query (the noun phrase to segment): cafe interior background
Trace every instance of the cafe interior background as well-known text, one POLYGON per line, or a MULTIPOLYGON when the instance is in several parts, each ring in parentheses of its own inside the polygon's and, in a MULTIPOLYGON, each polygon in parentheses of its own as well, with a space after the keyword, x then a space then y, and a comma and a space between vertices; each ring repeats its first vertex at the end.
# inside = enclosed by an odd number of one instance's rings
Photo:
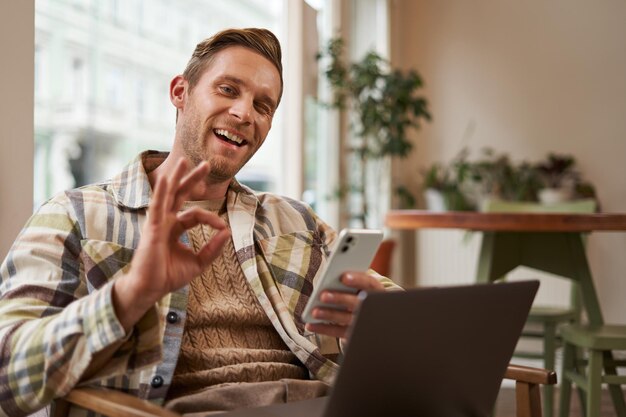
MULTIPOLYGON (((626 178, 623 162, 626 150, 626 3, 620 0, 588 1, 584 0, 528 1, 496 0, 355 0, 206 2, 198 0, 162 1, 31 0, 0 3, 0 90, 3 94, 0 129, 0 253, 3 258, 18 232, 37 205, 64 188, 102 179, 115 172, 143 148, 168 148, 173 134, 174 112, 167 100, 168 78, 181 70, 195 43, 225 26, 265 26, 277 32, 285 49, 285 96, 264 151, 242 175, 242 180, 279 193, 306 200, 335 228, 347 224, 340 201, 331 197, 347 164, 341 157, 350 123, 336 111, 319 104, 330 98, 329 87, 314 56, 328 40, 339 35, 345 39, 349 59, 356 60, 372 49, 390 61, 390 68, 418 71, 426 84, 420 92, 426 99, 432 119, 408 136, 414 148, 407 157, 392 160, 375 174, 382 185, 380 223, 385 210, 399 205, 392 189, 401 184, 416 196, 418 206, 424 208, 423 190, 424 172, 431 164, 451 162, 464 147, 474 155, 488 147, 517 161, 539 161, 551 152, 574 156, 579 171, 593 185, 603 212, 626 212, 626 178)), ((392 278, 406 286, 473 282, 480 235, 457 231, 387 232, 399 243, 394 253, 392 278)), ((587 251, 605 319, 613 323, 626 323, 626 233, 605 232, 589 235, 587 251)), ((538 302, 567 303, 566 283, 544 276, 538 302)), ((522 268, 512 274, 514 279, 544 275, 522 268)))

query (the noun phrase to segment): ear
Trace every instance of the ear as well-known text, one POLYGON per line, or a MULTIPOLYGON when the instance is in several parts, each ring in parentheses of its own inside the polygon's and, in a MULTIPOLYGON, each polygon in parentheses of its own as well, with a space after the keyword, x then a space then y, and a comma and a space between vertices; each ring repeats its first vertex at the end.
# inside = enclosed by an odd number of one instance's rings
POLYGON ((188 83, 182 75, 178 75, 174 77, 170 83, 170 100, 173 105, 178 109, 183 109, 184 107, 187 95, 188 83))

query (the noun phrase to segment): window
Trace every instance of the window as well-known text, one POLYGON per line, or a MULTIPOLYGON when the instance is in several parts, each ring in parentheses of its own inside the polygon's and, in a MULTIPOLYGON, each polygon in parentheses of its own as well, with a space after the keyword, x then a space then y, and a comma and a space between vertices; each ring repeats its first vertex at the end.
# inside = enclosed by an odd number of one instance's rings
POLYGON ((197 42, 226 27, 265 27, 273 31, 281 40, 286 81, 295 72, 288 62, 304 49, 308 54, 291 80, 301 77, 303 90, 302 115, 286 104, 285 96, 275 116, 272 129, 263 146, 238 175, 238 179, 258 190, 267 190, 303 199, 312 205, 321 216, 335 227, 341 226, 338 200, 332 196, 337 187, 341 157, 339 119, 336 113, 320 107, 316 99, 328 99, 329 95, 325 80, 317 76, 318 66, 312 57, 316 50, 339 32, 349 37, 351 54, 361 55, 362 50, 386 43, 385 8, 386 0, 354 0, 347 2, 326 0, 279 0, 191 0, 184 2, 161 0, 35 0, 36 49, 35 56, 35 206, 62 190, 106 179, 114 175, 138 153, 147 149, 169 150, 174 137, 175 110, 169 101, 168 86, 173 76, 182 72, 197 42), (307 10, 296 22, 287 19, 287 7, 302 6, 307 10), (285 35, 294 30, 303 30, 302 37, 288 55, 287 44, 295 37, 285 35), (293 169, 302 169, 302 187, 295 187, 288 180, 293 169), (302 133, 285 135, 287 125, 301 119, 302 133), (340 28, 349 21, 354 21, 351 32, 340 28), (292 142, 303 139, 302 147, 291 147, 292 142), (300 196, 295 192, 301 188, 305 191, 300 196), (361 22, 363 16, 371 16, 361 22))
POLYGON ((74 56, 71 61, 71 69, 72 81, 69 85, 71 86, 71 98, 76 102, 82 102, 85 98, 85 65, 83 57, 74 56))
MULTIPOLYGON (((304 132, 304 191, 303 200, 312 205, 318 214, 336 228, 344 227, 350 224, 350 201, 338 199, 340 185, 340 172, 349 172, 354 163, 350 158, 344 158, 350 132, 346 132, 342 122, 338 111, 321 106, 318 102, 329 103, 332 97, 328 83, 320 73, 317 82, 316 92, 304 87, 304 115, 305 119, 304 132)), ((351 57, 360 59, 368 51, 374 49, 383 56, 387 56, 388 29, 387 22, 387 0, 353 0, 342 2, 330 0, 306 0, 315 12, 319 33, 315 40, 319 49, 325 46, 330 39, 341 35, 346 43, 346 53, 351 57)), ((375 197, 376 202, 370 202, 370 206, 383 206, 388 203, 388 190, 375 197)), ((389 169, 378 176, 383 187, 389 182, 389 169)), ((307 45, 312 39, 305 39, 305 50, 307 45)), ((327 65, 321 61, 320 66, 327 65)), ((315 62, 308 65, 315 66, 315 62)), ((305 83, 307 82, 305 70, 305 83)))
MULTIPOLYGON (((138 153, 147 149, 169 150, 174 137, 175 110, 169 101, 168 87, 172 77, 182 72, 196 44, 203 39, 226 27, 264 27, 273 31, 285 45, 282 34, 285 0, 192 0, 184 2, 174 2, 163 0, 36 0, 35 5, 36 48, 35 53, 35 206, 62 190, 106 179, 114 175, 138 153)), ((280 192, 281 164, 275 162, 282 157, 283 108, 279 108, 271 131, 263 147, 240 173, 239 178, 257 188, 280 192)))
POLYGON ((42 78, 43 62, 44 58, 43 53, 43 47, 40 45, 35 45, 34 72, 34 94, 36 99, 41 98, 43 88, 42 84, 43 82, 42 78))
POLYGON ((119 66, 114 64, 106 65, 104 85, 105 85, 105 89, 104 93, 105 99, 105 104, 110 111, 121 109, 122 105, 122 97, 124 86, 124 70, 119 66))

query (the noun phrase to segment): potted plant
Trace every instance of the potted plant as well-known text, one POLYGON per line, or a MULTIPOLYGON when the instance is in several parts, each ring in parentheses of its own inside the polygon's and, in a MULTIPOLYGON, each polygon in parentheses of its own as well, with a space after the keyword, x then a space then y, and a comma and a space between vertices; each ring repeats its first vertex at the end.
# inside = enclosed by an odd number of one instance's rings
MULTIPOLYGON (((333 92, 332 107, 349 110, 353 137, 349 144, 346 166, 351 167, 337 196, 346 200, 351 220, 357 221, 364 227, 378 226, 379 219, 369 219, 369 204, 376 202, 367 195, 379 196, 380 192, 371 192, 371 187, 376 187, 381 181, 373 176, 375 164, 393 157, 405 158, 414 146, 408 136, 410 130, 419 128, 422 121, 431 119, 426 99, 418 93, 423 85, 421 77, 413 70, 406 72, 390 69, 387 61, 374 52, 368 52, 362 60, 351 63, 346 61, 344 55, 344 41, 340 38, 334 38, 317 56, 328 63, 324 72, 333 92)), ((408 189, 400 185, 397 189, 404 201, 410 201, 414 197, 407 195, 408 189)))
POLYGON ((507 153, 497 153, 491 148, 484 148, 482 152, 482 156, 478 159, 467 163, 468 179, 465 191, 476 206, 481 207, 489 200, 520 201, 537 201, 537 191, 540 187, 539 179, 535 167, 527 162, 513 163, 507 153))
POLYGON ((463 148, 448 166, 440 163, 435 163, 425 172, 423 183, 425 200, 427 209, 433 211, 443 211, 450 210, 461 211, 474 209, 473 205, 469 202, 463 190, 464 183, 468 174, 469 165, 466 160, 467 154, 467 150, 463 148))
POLYGON ((434 163, 425 173, 423 182, 425 203, 428 210, 437 212, 446 211, 447 208, 444 197, 444 191, 448 186, 448 172, 442 164, 438 163, 434 163))
POLYGON ((566 201, 572 199, 576 184, 580 183, 580 175, 575 166, 576 162, 573 156, 550 153, 545 161, 540 162, 536 166, 536 170, 544 187, 538 192, 539 201, 545 204, 551 204, 566 201))

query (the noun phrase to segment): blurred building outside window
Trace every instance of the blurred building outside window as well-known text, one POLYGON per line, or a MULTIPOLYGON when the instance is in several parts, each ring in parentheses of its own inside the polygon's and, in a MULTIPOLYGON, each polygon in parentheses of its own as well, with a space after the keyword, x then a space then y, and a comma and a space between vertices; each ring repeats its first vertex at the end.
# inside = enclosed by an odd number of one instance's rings
MULTIPOLYGON (((170 150, 174 134, 175 110, 169 101, 169 82, 177 74, 182 72, 197 43, 221 29, 232 27, 264 27, 273 31, 284 45, 285 0, 185 0, 175 1, 153 0, 35 0, 35 175, 34 203, 36 207, 58 192, 109 178, 116 174, 140 152, 147 149, 170 150)), ((264 145, 238 176, 241 181, 250 183, 256 189, 281 193, 282 163, 275 163, 283 158, 282 112, 279 108, 269 135, 264 145)))
POLYGON ((339 139, 339 119, 336 112, 320 106, 319 101, 329 101, 329 86, 319 74, 320 66, 314 55, 330 38, 341 33, 347 39, 351 54, 361 54, 364 49, 386 43, 385 13, 380 13, 387 0, 176 0, 35 0, 35 153, 34 208, 61 191, 110 178, 117 173, 140 152, 147 149, 170 150, 174 135, 175 110, 169 101, 169 83, 173 76, 182 72, 196 44, 219 30, 230 27, 267 27, 278 36, 283 46, 284 71, 290 71, 289 56, 285 52, 290 30, 302 29, 302 64, 302 114, 298 115, 284 103, 279 107, 268 138, 259 151, 236 177, 256 190, 290 195, 286 182, 294 165, 285 161, 301 160, 295 167, 302 170, 301 195, 291 195, 307 202, 334 227, 344 226, 339 214, 341 204, 332 196, 338 187, 342 148, 339 139), (301 2, 303 9, 302 21, 288 23, 286 9, 296 1, 301 2), (286 137, 286 126, 299 117, 303 118, 302 138, 286 137), (301 155, 294 155, 288 141, 302 140, 301 155), (345 15, 338 18, 339 11, 346 9, 345 15), (358 21, 369 15, 369 20, 358 21))

